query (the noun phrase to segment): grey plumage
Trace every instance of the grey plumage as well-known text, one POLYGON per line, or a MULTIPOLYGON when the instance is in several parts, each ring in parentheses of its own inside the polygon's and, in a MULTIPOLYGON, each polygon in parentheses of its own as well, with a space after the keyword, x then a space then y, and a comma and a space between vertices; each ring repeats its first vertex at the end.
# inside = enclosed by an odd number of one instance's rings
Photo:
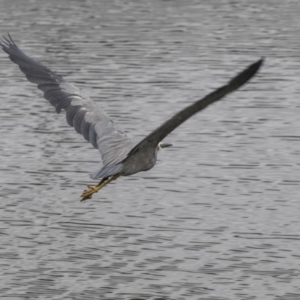
POLYGON ((38 85, 38 88, 44 92, 44 97, 55 107, 57 114, 65 109, 67 122, 99 151, 102 157, 103 167, 91 176, 93 179, 104 178, 96 187, 90 187, 90 190, 84 192, 82 196, 84 200, 90 198, 92 194, 120 175, 127 176, 141 171, 145 171, 151 169, 155 165, 157 157, 157 151, 165 145, 160 143, 167 135, 193 115, 213 103, 223 98, 224 96, 240 87, 256 74, 263 61, 262 59, 251 65, 235 77, 227 84, 187 107, 178 113, 155 130, 137 144, 130 139, 98 105, 85 95, 76 87, 66 81, 60 76, 31 58, 18 48, 10 36, 4 37, 0 44, 3 50, 8 54, 10 59, 19 66, 20 70, 24 73, 29 81, 38 85))
MULTIPOLYGON (((19 49, 10 36, 7 38, 4 37, 0 44, 2 48, 9 56, 12 61, 18 65, 20 69, 26 76, 29 81, 38 85, 38 88, 44 92, 44 96, 55 108, 58 114, 61 110, 65 110, 67 123, 75 128, 77 132, 83 135, 85 139, 91 143, 100 152, 102 159, 104 171, 105 168, 116 164, 125 159, 130 150, 135 146, 135 142, 130 139, 99 106, 86 95, 81 92, 78 88, 64 80, 61 76, 52 71, 26 55, 23 51, 19 49)), ((95 179, 100 178, 95 174, 101 174, 99 171, 90 177, 95 179)), ((108 171, 101 173, 105 176, 110 176, 108 171)))

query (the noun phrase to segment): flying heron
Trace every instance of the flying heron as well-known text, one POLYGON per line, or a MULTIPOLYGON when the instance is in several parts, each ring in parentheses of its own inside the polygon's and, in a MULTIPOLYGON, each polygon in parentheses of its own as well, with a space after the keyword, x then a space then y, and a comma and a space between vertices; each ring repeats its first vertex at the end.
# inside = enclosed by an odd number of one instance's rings
POLYGON ((48 100, 55 108, 58 114, 65 109, 67 122, 71 126, 96 148, 100 152, 102 160, 102 168, 98 171, 91 175, 91 179, 102 179, 96 186, 89 186, 81 195, 83 201, 91 198, 93 194, 97 192, 109 183, 121 176, 126 176, 130 175, 153 168, 157 160, 157 153, 160 149, 172 146, 171 144, 166 144, 160 143, 164 138, 189 118, 209 105, 221 99, 226 95, 234 91, 239 88, 254 76, 262 65, 263 59, 261 59, 247 67, 247 68, 232 79, 228 83, 180 111, 148 135, 141 141, 137 144, 129 138, 99 106, 72 84, 68 82, 62 77, 28 56, 18 47, 9 34, 0 41, 0 45, 4 51, 8 54, 11 61, 17 64, 30 82, 37 84, 38 88, 44 92, 44 98, 48 100))

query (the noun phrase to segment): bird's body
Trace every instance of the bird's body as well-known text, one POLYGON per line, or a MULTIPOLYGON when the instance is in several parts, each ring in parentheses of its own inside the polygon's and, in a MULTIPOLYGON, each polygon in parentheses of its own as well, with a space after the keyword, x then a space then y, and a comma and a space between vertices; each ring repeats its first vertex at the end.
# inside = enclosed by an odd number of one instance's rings
POLYGON ((257 61, 235 77, 227 84, 218 89, 179 112, 147 136, 137 144, 129 138, 99 106, 77 88, 49 69, 26 55, 23 51, 19 49, 10 36, 7 38, 4 37, 0 44, 2 48, 9 56, 12 61, 18 65, 29 81, 38 85, 38 88, 44 92, 44 97, 55 107, 57 114, 65 109, 67 122, 71 126, 96 148, 100 152, 103 164, 102 168, 90 177, 94 179, 102 179, 97 186, 92 186, 82 194, 82 200, 89 199, 96 192, 113 180, 117 179, 120 176, 128 176, 143 171, 151 170, 156 163, 158 150, 172 145, 168 144, 162 144, 161 141, 171 132, 194 114, 202 110, 211 104, 223 98, 224 96, 240 87, 256 74, 262 63, 262 60, 257 61))
POLYGON ((150 147, 148 148, 144 148, 139 151, 136 152, 135 155, 131 155, 126 158, 123 163, 123 169, 121 173, 121 175, 125 176, 132 175, 138 172, 143 171, 147 171, 151 169, 155 166, 157 159, 157 157, 158 147, 150 147))

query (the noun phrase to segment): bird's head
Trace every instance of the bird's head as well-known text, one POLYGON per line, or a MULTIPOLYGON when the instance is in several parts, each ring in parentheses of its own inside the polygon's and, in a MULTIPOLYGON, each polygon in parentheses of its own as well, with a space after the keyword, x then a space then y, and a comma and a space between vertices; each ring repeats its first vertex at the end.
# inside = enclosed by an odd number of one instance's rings
POLYGON ((164 144, 160 142, 158 145, 158 150, 162 150, 161 149, 173 146, 172 144, 166 144, 168 143, 164 144))

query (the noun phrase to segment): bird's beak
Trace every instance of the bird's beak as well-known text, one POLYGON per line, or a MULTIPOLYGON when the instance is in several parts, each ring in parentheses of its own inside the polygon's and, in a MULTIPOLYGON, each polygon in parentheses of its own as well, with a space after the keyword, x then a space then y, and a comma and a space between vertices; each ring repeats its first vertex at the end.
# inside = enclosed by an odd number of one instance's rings
POLYGON ((165 148, 173 146, 172 144, 161 144, 161 146, 160 144, 161 148, 165 148))

